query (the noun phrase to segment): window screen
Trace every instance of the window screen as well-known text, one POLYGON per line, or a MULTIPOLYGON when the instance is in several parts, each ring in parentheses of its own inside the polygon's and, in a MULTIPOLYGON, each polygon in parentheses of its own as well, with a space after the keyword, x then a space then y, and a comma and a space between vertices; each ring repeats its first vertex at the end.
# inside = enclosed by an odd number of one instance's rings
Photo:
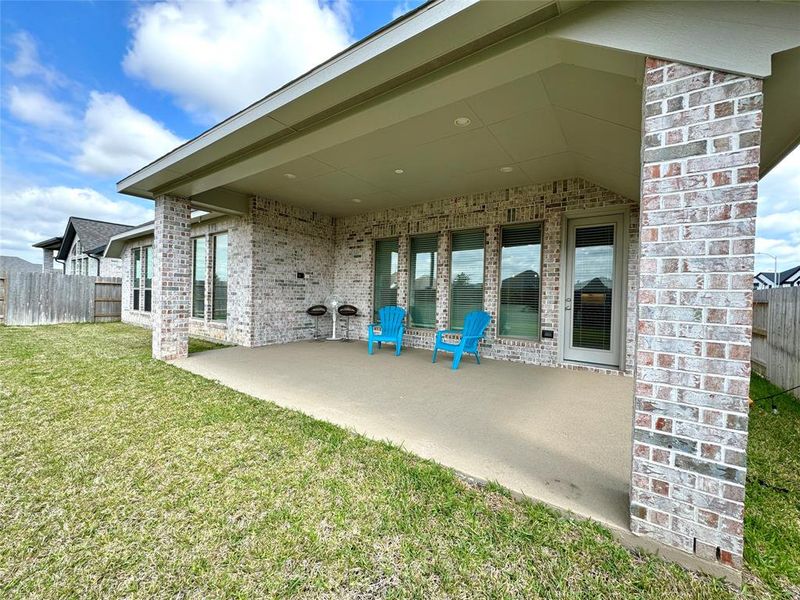
POLYGON ((539 302, 540 292, 541 254, 541 227, 538 223, 503 227, 501 241, 501 275, 499 316, 498 321, 499 335, 531 339, 538 339, 540 318, 539 302))
POLYGON ((227 314, 228 269, 228 237, 226 233, 213 236, 213 257, 214 261, 213 268, 212 309, 212 320, 227 320, 227 314))
POLYGON ((415 236, 410 239, 410 260, 409 269, 410 273, 409 290, 409 320, 410 326, 420 328, 434 328, 436 324, 436 291, 438 234, 415 236))
POLYGON ((452 233, 451 271, 450 328, 457 330, 463 329, 464 318, 470 311, 483 310, 484 271, 484 241, 485 235, 483 230, 473 230, 469 231, 460 231, 452 233))
POLYGON ((204 318, 205 297, 206 283, 206 243, 205 238, 195 238, 193 241, 193 274, 192 297, 192 317, 200 318, 204 318))
POLYGON ((378 321, 378 310, 384 306, 397 305, 397 277, 398 255, 398 239, 380 240, 375 242, 373 313, 374 321, 378 321))

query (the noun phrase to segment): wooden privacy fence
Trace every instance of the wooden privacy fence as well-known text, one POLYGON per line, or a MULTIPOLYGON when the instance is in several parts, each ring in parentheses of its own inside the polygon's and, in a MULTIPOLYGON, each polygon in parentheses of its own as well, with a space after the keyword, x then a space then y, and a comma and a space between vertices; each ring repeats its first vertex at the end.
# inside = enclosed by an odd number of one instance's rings
MULTIPOLYGON (((786 389, 800 384, 800 287, 788 287, 759 290, 754 291, 752 355, 751 359, 754 370, 782 389, 786 389)), ((800 399, 800 390, 794 390, 793 394, 800 399)))
POLYGON ((0 275, 0 320, 8 325, 36 325, 62 323, 119 321, 121 314, 121 278, 115 278, 43 273, 12 273, 0 275))

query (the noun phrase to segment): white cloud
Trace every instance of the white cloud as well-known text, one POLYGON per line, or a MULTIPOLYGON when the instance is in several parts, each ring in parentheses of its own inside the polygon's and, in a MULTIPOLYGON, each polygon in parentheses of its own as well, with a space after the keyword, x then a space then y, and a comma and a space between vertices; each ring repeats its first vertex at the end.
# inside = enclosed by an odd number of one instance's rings
POLYGON ((11 114, 19 120, 36 126, 49 129, 54 128, 71 128, 76 123, 67 106, 51 98, 43 92, 30 88, 21 88, 15 85, 9 88, 7 92, 7 105, 11 114))
POLYGON ((172 0, 155 4, 142 4, 131 22, 132 40, 123 62, 125 72, 173 95, 179 106, 203 121, 217 120, 237 112, 328 58, 352 43, 349 26, 349 5, 345 0, 323 3, 313 0, 256 0, 189 2, 172 0))
POLYGON ((77 188, 61 186, 47 187, 32 186, 3 192, 0 196, 0 254, 18 256, 34 262, 41 262, 41 250, 31 248, 32 244, 51 237, 62 235, 69 215, 134 225, 152 219, 152 208, 136 201, 121 198, 111 199, 91 188, 77 188))
POLYGON ((26 31, 20 31, 9 36, 10 43, 17 48, 14 59, 5 65, 7 70, 14 76, 18 78, 34 77, 50 85, 62 85, 66 83, 65 78, 56 70, 43 64, 40 59, 36 42, 32 36, 26 31))
POLYGON ((92 91, 84 119, 86 135, 81 142, 80 152, 75 158, 75 166, 79 171, 99 176, 117 176, 126 175, 140 168, 184 142, 160 123, 129 105, 125 99, 119 95, 92 91))
MULTIPOLYGON (((778 256, 778 270, 781 271, 800 264, 800 148, 796 148, 759 183, 759 200, 757 221, 756 252, 763 252, 778 256)), ((773 271, 774 261, 770 256, 756 255, 756 271, 773 271)))

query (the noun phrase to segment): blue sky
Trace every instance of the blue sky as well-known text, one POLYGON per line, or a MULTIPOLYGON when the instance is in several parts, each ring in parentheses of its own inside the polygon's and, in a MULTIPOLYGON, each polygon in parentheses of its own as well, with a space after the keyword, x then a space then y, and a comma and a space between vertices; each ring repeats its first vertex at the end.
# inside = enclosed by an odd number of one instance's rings
MULTIPOLYGON (((161 2, 3 2, 0 20, 2 71, 0 123, 0 254, 11 254, 39 262, 40 256, 29 244, 61 233, 70 214, 133 224, 151 218, 152 203, 116 194, 116 181, 266 94, 417 5, 423 0, 255 0, 184 2, 169 0, 161 2)), ((762 181, 757 249, 778 255, 781 270, 800 262, 800 151, 796 151, 762 181)), ((772 269, 772 259, 757 256, 758 270, 772 269)))

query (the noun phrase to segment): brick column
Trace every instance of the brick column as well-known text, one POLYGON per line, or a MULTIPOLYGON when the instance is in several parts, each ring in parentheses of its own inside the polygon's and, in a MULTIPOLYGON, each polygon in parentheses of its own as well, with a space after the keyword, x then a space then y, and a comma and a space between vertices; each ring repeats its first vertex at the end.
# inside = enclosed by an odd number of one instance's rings
POLYGON ((152 313, 152 350, 154 359, 168 360, 188 356, 188 322, 190 313, 191 291, 191 250, 190 221, 191 211, 189 201, 181 198, 159 197, 155 202, 154 239, 154 267, 152 313))
POLYGON ((441 231, 438 238, 437 260, 436 283, 437 288, 436 305, 436 329, 449 329, 450 297, 450 231, 441 231))
POLYGON ((762 99, 760 80, 648 58, 645 73, 641 220, 641 238, 631 510, 631 530, 698 556, 739 569, 742 561, 750 361, 752 280, 762 99))
POLYGON ((42 271, 45 273, 53 273, 53 250, 44 248, 43 251, 43 258, 42 271))
POLYGON ((398 255, 397 278, 397 305, 409 311, 411 309, 408 305, 409 297, 408 291, 409 287, 409 248, 410 240, 408 234, 401 234, 398 239, 398 255))
POLYGON ((485 234, 484 287, 484 296, 483 300, 484 310, 491 315, 491 321, 486 332, 487 343, 491 343, 496 336, 497 328, 498 303, 500 279, 499 264, 501 226, 497 225, 486 227, 485 234))

